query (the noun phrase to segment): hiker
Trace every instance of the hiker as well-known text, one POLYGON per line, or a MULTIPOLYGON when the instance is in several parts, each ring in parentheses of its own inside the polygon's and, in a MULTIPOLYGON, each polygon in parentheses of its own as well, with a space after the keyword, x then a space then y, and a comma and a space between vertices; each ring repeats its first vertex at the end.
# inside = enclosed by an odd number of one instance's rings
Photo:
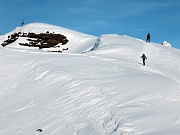
POLYGON ((145 66, 145 59, 147 59, 144 53, 141 57, 143 61, 143 65, 145 66))
POLYGON ((23 19, 21 25, 24 26, 24 21, 23 19))
POLYGON ((150 33, 148 33, 147 37, 146 42, 150 42, 150 33))

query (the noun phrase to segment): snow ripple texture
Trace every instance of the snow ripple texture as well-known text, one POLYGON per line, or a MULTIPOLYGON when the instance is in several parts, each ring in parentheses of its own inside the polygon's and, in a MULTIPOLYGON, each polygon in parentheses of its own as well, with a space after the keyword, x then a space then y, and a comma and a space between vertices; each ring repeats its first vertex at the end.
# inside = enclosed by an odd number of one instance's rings
POLYGON ((145 43, 144 41, 126 36, 121 36, 114 34, 112 35, 102 35, 100 39, 99 46, 96 50, 81 54, 61 54, 37 51, 28 49, 10 48, 1 48, 0 59, 2 64, 0 67, 1 78, 0 89, 0 134, 5 135, 73 135, 166 135, 178 135, 180 132, 180 108, 179 110, 180 102, 180 82, 179 78, 180 74, 180 63, 179 50, 151 43, 145 43), (147 56, 146 66, 142 66, 141 53, 145 53, 147 56), (42 132, 37 132, 36 129, 42 129, 42 132))

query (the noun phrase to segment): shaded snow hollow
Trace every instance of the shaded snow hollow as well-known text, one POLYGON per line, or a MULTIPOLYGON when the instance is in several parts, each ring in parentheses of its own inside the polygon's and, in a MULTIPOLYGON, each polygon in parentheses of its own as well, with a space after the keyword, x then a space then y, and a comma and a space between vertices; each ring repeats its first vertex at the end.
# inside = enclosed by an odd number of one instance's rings
MULTIPOLYGON (((147 43, 142 40, 130 37, 113 34, 108 34, 100 36, 94 51, 83 53, 58 53, 46 52, 36 49, 32 49, 17 47, 15 43, 7 47, 0 47, 0 81, 0 134, 5 135, 99 135, 179 135, 180 131, 180 98, 180 50, 153 43, 147 43), (144 53, 147 55, 146 66, 142 66, 142 61, 140 57, 144 53), (40 133, 38 129, 43 130, 40 133)), ((92 48, 98 37, 84 34, 80 33, 53 26, 43 24, 41 28, 33 29, 36 27, 32 25, 27 31, 41 30, 47 26, 51 29, 57 28, 58 31, 64 32, 70 37, 77 40, 72 40, 71 45, 78 43, 78 39, 86 42, 73 49, 77 52, 85 51, 92 48), (92 36, 94 41, 91 40, 87 41, 86 39, 92 39, 92 36)))

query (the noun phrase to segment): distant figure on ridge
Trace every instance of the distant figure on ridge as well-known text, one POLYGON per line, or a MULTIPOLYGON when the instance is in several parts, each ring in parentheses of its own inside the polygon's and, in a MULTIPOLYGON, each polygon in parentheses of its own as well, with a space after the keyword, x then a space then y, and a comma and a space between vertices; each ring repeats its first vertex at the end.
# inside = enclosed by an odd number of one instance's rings
POLYGON ((23 19, 21 25, 23 26, 24 25, 24 21, 23 19))
POLYGON ((145 59, 147 59, 147 58, 144 53, 141 57, 143 61, 143 65, 145 66, 145 59))
POLYGON ((148 33, 147 37, 146 42, 150 42, 150 33, 148 33))

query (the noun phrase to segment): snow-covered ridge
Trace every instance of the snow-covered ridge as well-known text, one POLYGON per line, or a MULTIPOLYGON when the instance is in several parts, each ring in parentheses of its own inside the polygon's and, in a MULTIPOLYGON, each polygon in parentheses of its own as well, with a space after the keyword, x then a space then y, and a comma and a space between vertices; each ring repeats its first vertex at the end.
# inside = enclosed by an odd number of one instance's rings
MULTIPOLYGON (((142 40, 127 36, 114 34, 103 34, 98 39, 94 38, 96 43, 93 50, 86 53, 76 54, 78 53, 53 53, 23 48, 9 47, 0 48, 0 79, 0 134, 5 135, 98 135, 178 135, 180 132, 180 107, 180 77, 180 50, 153 43, 147 43, 142 40), (141 55, 145 53, 147 57, 146 66, 142 65, 141 55)), ((84 50, 82 45, 77 49, 84 50)), ((86 43, 92 43, 89 39, 86 43)))
MULTIPOLYGON (((59 47, 44 49, 42 50, 51 51, 61 51, 66 52, 81 53, 88 50, 95 44, 97 37, 90 35, 82 33, 68 29, 61 27, 48 24, 42 23, 31 23, 21 27, 18 27, 14 30, 8 33, 2 37, 0 43, 2 44, 3 41, 7 40, 9 35, 16 33, 33 33, 37 34, 50 32, 49 33, 61 34, 65 36, 66 36, 69 41, 66 45, 62 45, 60 44, 56 45, 61 47, 59 47), (68 50, 65 49, 69 48, 68 49, 68 50), (67 51, 62 51, 65 50, 67 51)), ((21 48, 23 47, 18 44, 21 43, 27 43, 27 38, 20 38, 22 37, 18 38, 16 42, 12 43, 13 44, 6 46, 8 47, 12 47, 21 48)))

